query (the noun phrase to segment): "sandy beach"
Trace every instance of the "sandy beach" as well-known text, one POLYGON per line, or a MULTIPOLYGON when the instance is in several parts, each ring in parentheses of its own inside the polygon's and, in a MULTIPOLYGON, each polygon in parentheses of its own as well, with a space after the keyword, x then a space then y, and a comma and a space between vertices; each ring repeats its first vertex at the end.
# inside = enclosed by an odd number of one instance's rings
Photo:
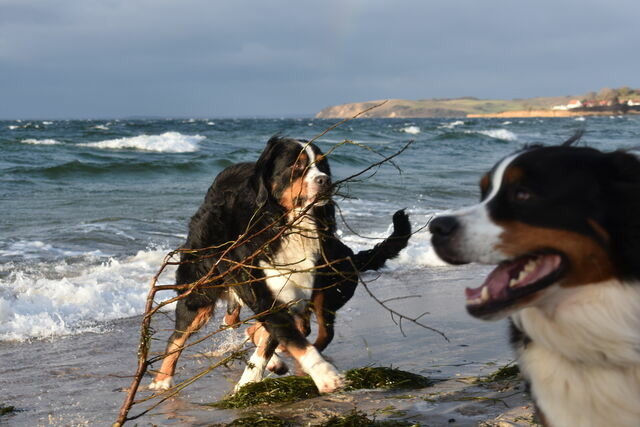
MULTIPOLYGON (((401 331, 388 312, 371 298, 361 286, 353 299, 339 314, 337 336, 325 353, 340 370, 366 366, 390 366, 423 375, 437 381, 433 387, 403 392, 373 391, 342 392, 296 403, 246 410, 218 410, 204 405, 218 400, 231 391, 242 370, 241 363, 217 369, 129 425, 224 425, 251 412, 260 411, 277 414, 301 425, 316 425, 334 415, 358 410, 378 419, 405 420, 425 425, 528 425, 531 421, 531 410, 522 384, 518 380, 501 383, 475 384, 475 377, 487 375, 513 360, 507 344, 505 322, 485 323, 471 318, 464 312, 462 293, 465 286, 473 286, 486 272, 486 267, 468 266, 454 269, 434 267, 364 276, 370 289, 382 300, 402 296, 412 297, 389 302, 391 307, 410 317, 429 311, 422 319, 428 325, 445 332, 449 342, 437 334, 405 321, 401 331)), ((112 322, 105 334, 86 333, 52 341, 4 342, 0 344, 0 362, 4 368, 0 381, 3 392, 2 403, 16 407, 16 412, 0 417, 0 425, 109 425, 114 422, 134 370, 138 335, 139 317, 112 322)), ((184 380, 225 356, 225 350, 241 345, 244 337, 241 330, 232 330, 204 342, 185 352, 178 365, 177 380, 184 380)), ((171 327, 170 316, 160 315, 155 324, 157 333, 151 350, 160 352, 171 327)), ((207 326, 209 331, 215 330, 220 323, 218 317, 207 326)), ((132 408, 131 415, 138 413, 146 407, 142 404, 132 408)), ((149 392, 142 390, 137 397, 149 396, 149 392)))

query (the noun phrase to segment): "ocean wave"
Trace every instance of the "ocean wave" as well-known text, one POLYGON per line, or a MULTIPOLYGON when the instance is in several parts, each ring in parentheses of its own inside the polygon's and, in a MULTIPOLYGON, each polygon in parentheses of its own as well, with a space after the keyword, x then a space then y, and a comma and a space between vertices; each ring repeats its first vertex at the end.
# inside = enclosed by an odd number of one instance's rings
POLYGON ((466 122, 459 120, 457 120, 452 122, 443 124, 438 127, 448 129, 453 129, 454 127, 464 125, 465 123, 466 122))
POLYGON ((101 130, 108 130, 110 129, 107 125, 99 124, 91 127, 92 129, 101 130))
POLYGON ((421 133, 421 131, 420 127, 413 125, 409 126, 407 126, 400 129, 400 132, 402 132, 410 134, 417 134, 421 133))
MULTIPOLYGON (((104 329, 104 322, 141 314, 144 308, 150 280, 159 268, 165 255, 165 250, 139 251, 135 256, 124 259, 111 259, 100 264, 91 263, 69 264, 63 261, 52 265, 42 264, 28 268, 22 265, 3 264, 2 269, 9 274, 0 282, 0 340, 22 340, 75 334, 90 331, 98 332, 104 329)), ((173 282, 173 275, 170 271, 162 275, 162 285, 173 282)))
POLYGON ((97 162, 86 162, 75 160, 59 164, 59 165, 39 167, 27 166, 18 167, 7 170, 13 174, 22 174, 32 176, 38 174, 47 178, 54 179, 70 176, 82 176, 101 175, 106 174, 110 175, 125 174, 165 174, 171 171, 181 173, 191 174, 206 171, 212 166, 222 168, 230 166, 233 162, 228 159, 221 158, 207 161, 189 159, 189 161, 174 162, 170 161, 128 161, 115 159, 111 161, 97 162))
POLYGON ((115 150, 122 149, 132 149, 146 151, 169 153, 182 153, 195 152, 199 150, 198 143, 207 137, 199 135, 185 135, 175 131, 171 131, 158 135, 148 135, 144 134, 133 137, 127 137, 88 143, 78 145, 94 148, 115 150))
POLYGON ((20 240, 9 244, 4 248, 0 250, 0 257, 20 257, 24 259, 35 259, 54 256, 55 257, 60 256, 67 257, 85 256, 97 257, 105 255, 98 250, 89 252, 83 252, 57 248, 50 244, 39 241, 24 241, 20 240))
POLYGON ((496 139, 507 141, 516 141, 518 138, 516 134, 508 130, 504 129, 494 129, 490 130, 467 131, 467 133, 476 133, 480 134, 496 139))
POLYGON ((34 139, 24 139, 20 142, 27 144, 40 145, 55 145, 60 144, 60 142, 54 139, 44 139, 40 140, 34 139))

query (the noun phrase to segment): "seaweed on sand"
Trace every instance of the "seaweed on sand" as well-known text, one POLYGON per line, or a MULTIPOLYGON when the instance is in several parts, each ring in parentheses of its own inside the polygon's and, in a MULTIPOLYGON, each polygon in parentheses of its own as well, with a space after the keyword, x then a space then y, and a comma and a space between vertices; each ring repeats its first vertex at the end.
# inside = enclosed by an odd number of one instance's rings
POLYGON ((481 383, 489 383, 499 381, 514 380, 519 376, 520 372, 518 365, 512 362, 500 368, 494 372, 483 378, 479 378, 476 382, 481 383))
POLYGON ((253 383, 249 383, 240 388, 236 393, 218 402, 212 403, 212 406, 220 408, 242 408, 256 405, 273 403, 290 402, 309 398, 319 396, 318 390, 310 377, 288 376, 280 378, 267 378, 262 381, 253 383))
POLYGON ((265 427, 288 427, 292 424, 285 420, 273 415, 266 415, 258 412, 253 415, 237 419, 226 425, 226 427, 242 427, 246 426, 265 427))
MULTIPOLYGON (((246 384, 234 394, 218 402, 213 403, 210 405, 219 408, 243 408, 263 404, 291 402, 319 396, 318 391, 310 377, 288 376, 280 378, 268 378, 260 382, 246 384)), ((366 367, 349 370, 344 374, 348 384, 345 390, 370 389, 401 389, 422 388, 432 384, 428 379, 422 376, 393 368, 381 367, 366 367)))
POLYGON ((412 389, 423 388, 431 385, 432 383, 429 379, 420 375, 388 367, 362 367, 364 368, 353 369, 346 372, 345 375, 348 385, 346 390, 367 389, 374 389, 378 388, 387 389, 412 389))
POLYGON ((6 406, 2 404, 0 404, 0 416, 11 413, 15 412, 15 407, 11 406, 6 406))
POLYGON ((331 417, 327 422, 321 424, 321 427, 395 427, 399 427, 412 426, 416 424, 403 421, 379 421, 373 420, 367 417, 366 414, 356 410, 354 410, 350 413, 345 415, 331 417))

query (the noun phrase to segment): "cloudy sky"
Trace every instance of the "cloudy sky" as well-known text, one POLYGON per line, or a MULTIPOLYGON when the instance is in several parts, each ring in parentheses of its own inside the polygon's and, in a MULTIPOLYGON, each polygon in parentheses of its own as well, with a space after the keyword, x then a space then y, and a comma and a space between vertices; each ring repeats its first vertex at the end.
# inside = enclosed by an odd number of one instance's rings
POLYGON ((0 0, 0 118, 91 118, 139 116, 201 117, 313 115, 325 106, 374 99, 476 96, 482 98, 509 98, 577 94, 606 87, 640 86, 640 2, 633 0, 281 0, 0 0))

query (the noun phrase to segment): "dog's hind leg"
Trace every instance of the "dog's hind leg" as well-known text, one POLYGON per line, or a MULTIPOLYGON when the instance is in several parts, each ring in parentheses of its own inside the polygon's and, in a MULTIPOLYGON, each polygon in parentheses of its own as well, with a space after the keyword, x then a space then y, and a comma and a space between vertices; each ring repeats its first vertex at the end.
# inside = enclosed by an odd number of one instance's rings
POLYGON ((178 301, 176 309, 176 323, 174 332, 169 339, 164 358, 161 366, 153 381, 148 387, 153 390, 165 390, 173 386, 173 377, 176 365, 186 342, 190 335, 196 332, 207 323, 213 314, 214 305, 209 305, 193 309, 189 308, 186 303, 185 298, 178 301))
POLYGON ((334 338, 335 312, 324 308, 322 304, 314 305, 314 313, 315 313, 318 325, 318 330, 316 339, 313 346, 320 352, 324 350, 334 338))

